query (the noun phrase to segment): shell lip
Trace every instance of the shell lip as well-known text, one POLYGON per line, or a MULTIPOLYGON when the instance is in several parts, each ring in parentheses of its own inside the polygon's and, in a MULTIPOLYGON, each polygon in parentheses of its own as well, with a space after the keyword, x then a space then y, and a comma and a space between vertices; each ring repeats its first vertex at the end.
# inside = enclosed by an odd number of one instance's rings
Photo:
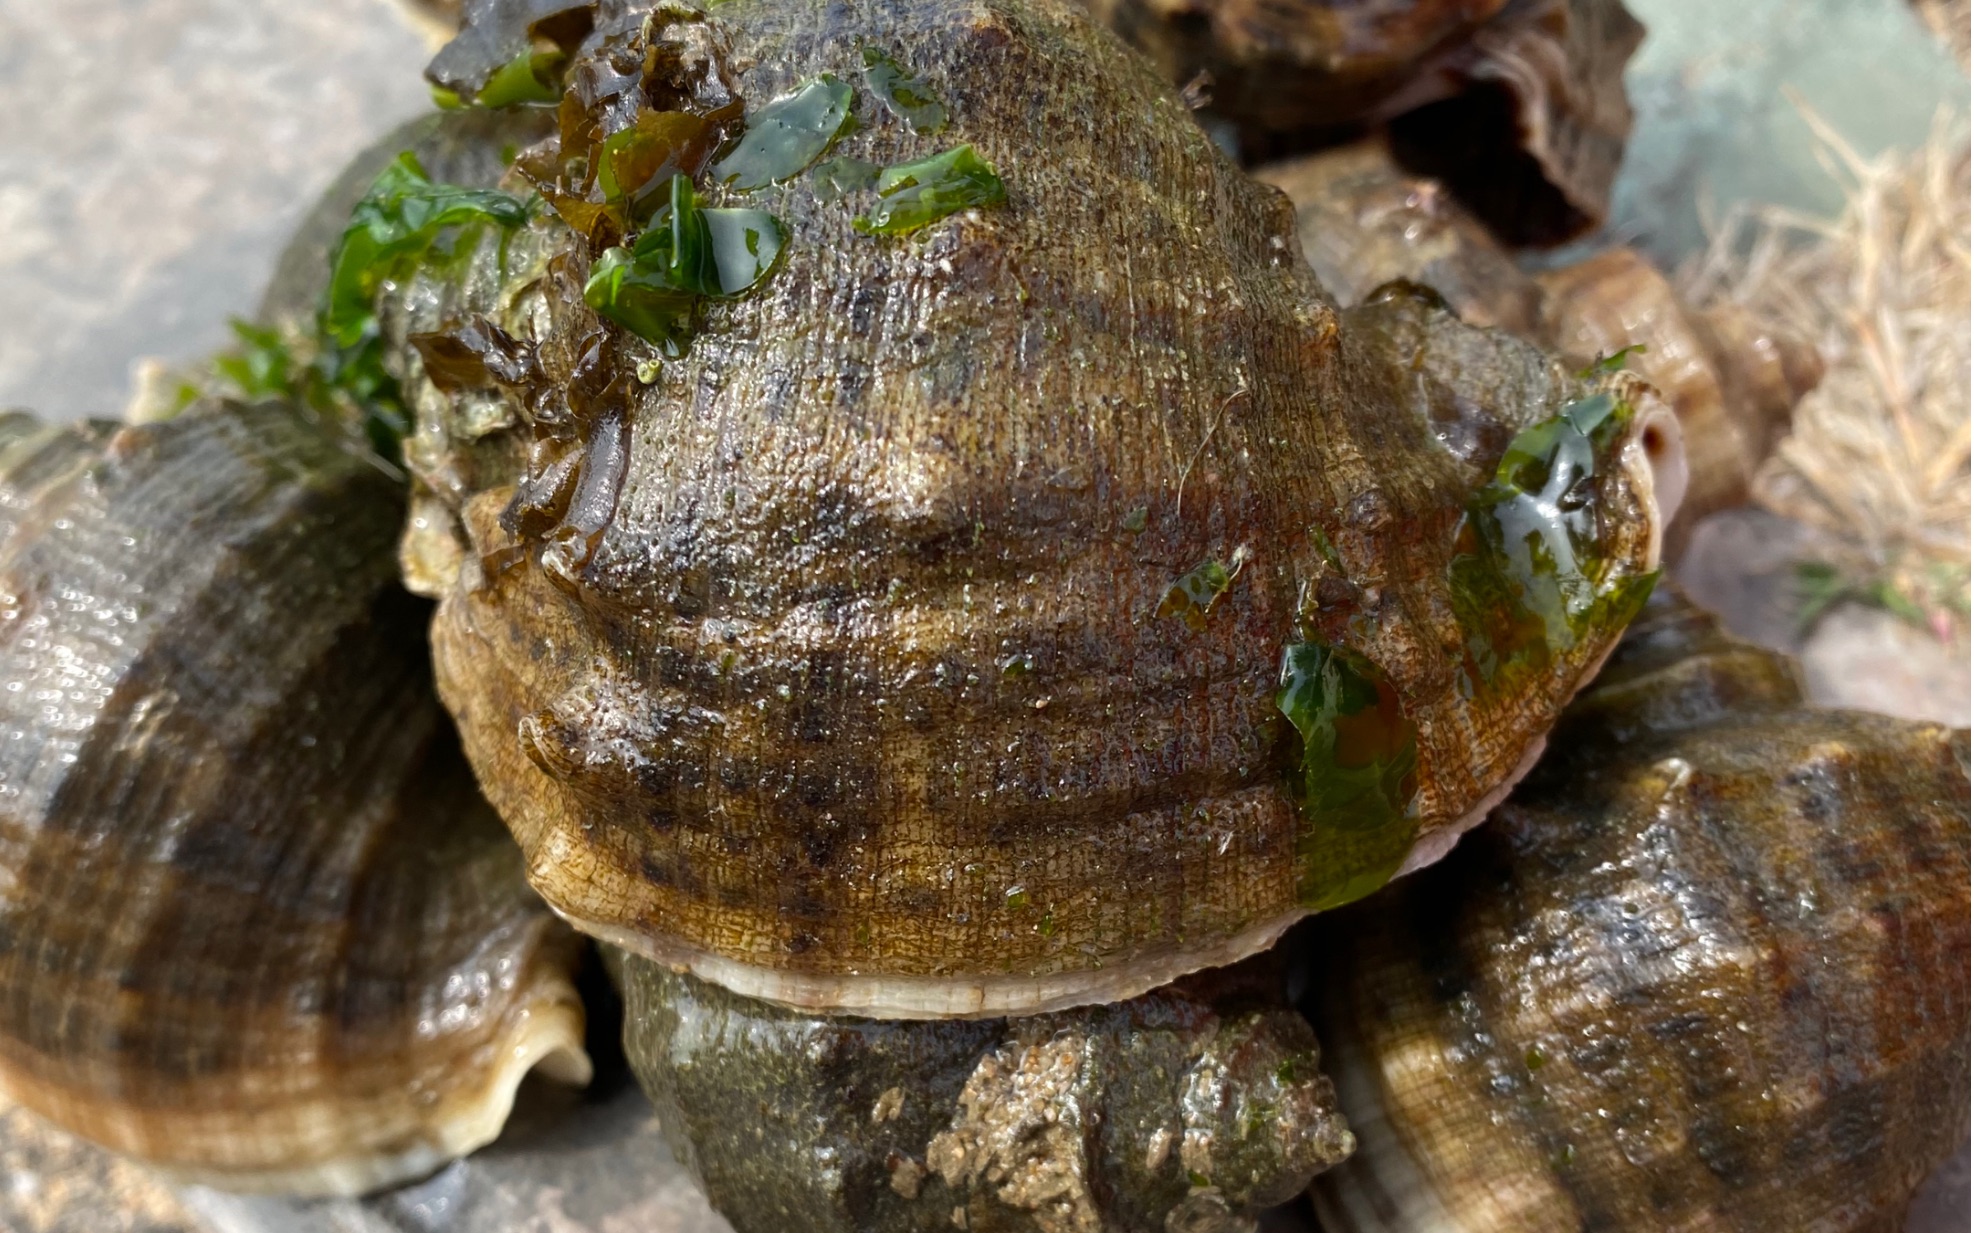
POLYGON ((1034 976, 1010 975, 947 976, 838 974, 792 972, 739 962, 681 941, 583 919, 559 907, 555 908, 573 927, 602 941, 744 996, 811 1014, 893 1020, 984 1019, 1031 1015, 1129 1000, 1192 973, 1235 963, 1267 949, 1308 912, 1299 908, 1226 937, 1198 945, 1162 951, 1113 966, 1034 976))
MULTIPOLYGON (((1683 501, 1688 479, 1681 427, 1676 415, 1651 386, 1634 378, 1622 378, 1622 394, 1638 403, 1639 411, 1620 448, 1619 465, 1644 508, 1648 534, 1643 563, 1645 570, 1660 567, 1667 529, 1683 501)), ((1405 876, 1440 860, 1453 849, 1460 837, 1480 824, 1536 766, 1548 744, 1546 733, 1533 740, 1515 769, 1455 822, 1420 838, 1393 878, 1405 876)), ((1593 682, 1618 646, 1617 638, 1579 675, 1570 694, 1573 699, 1593 682)))

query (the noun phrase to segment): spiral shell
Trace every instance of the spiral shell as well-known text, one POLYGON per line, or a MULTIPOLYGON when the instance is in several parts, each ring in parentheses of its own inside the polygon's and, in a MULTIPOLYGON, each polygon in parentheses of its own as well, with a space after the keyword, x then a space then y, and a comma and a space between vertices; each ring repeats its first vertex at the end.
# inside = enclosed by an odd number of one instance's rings
POLYGON ((1866 714, 1805 709, 1789 663, 1724 636, 1710 619, 1667 599, 1643 617, 1597 685, 1564 717, 1552 757, 1451 860, 1387 894, 1323 921, 1327 965, 1314 982, 1318 1035, 1361 1152, 1316 1182, 1318 1209, 1331 1233, 1379 1230, 1801 1230, 1824 1233, 1891 1228, 1925 1174, 1954 1146, 1968 1115, 1969 786, 1967 733, 1866 714))
POLYGON ((1678 519, 1669 529, 1670 556, 1676 559, 1685 534, 1699 518, 1746 501, 1754 475, 1786 429, 1797 402, 1821 380, 1822 364, 1815 347, 1728 304, 1701 312, 1684 303, 1666 279, 1632 248, 1610 248, 1577 262, 1531 276, 1441 184, 1403 172, 1382 142, 1368 141, 1257 169, 1257 177, 1282 189, 1295 204, 1304 251, 1325 287, 1343 304, 1355 304, 1392 279, 1412 280, 1437 290, 1465 322, 1505 329, 1583 366, 1625 351, 1627 364, 1663 393, 1680 422, 1688 476, 1678 519))
POLYGON ((577 941, 525 888, 518 854, 476 791, 430 688, 420 603, 395 586, 392 547, 403 505, 396 484, 281 406, 222 404, 141 428, 96 422, 48 428, 17 412, 0 419, 0 1090, 69 1130, 183 1178, 243 1190, 351 1194, 419 1174, 494 1137, 527 1070, 585 1081, 581 1009, 569 980, 577 941))

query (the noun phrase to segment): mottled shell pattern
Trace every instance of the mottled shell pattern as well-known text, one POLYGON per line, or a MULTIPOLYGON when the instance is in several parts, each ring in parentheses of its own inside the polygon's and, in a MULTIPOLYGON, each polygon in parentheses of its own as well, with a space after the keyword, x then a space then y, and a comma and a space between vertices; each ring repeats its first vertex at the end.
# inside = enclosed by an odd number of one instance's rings
POLYGON ((900 1017, 1002 1015, 1129 998, 1188 971, 1253 954, 1305 913, 1352 899, 1444 852, 1531 763, 1553 718, 1616 639, 1654 571, 1678 427, 1651 393, 1625 374, 1574 375, 1520 342, 1463 326, 1431 297, 1402 290, 1340 314, 1301 261, 1287 204, 1215 151, 1167 84, 1072 5, 1054 0, 868 0, 836 5, 740 0, 705 12, 599 4, 571 62, 558 133, 516 163, 559 204, 446 268, 385 286, 380 313, 418 423, 405 449, 417 493, 405 554, 414 586, 441 599, 433 636, 439 687, 485 790, 526 851, 531 883, 578 928, 743 993, 806 1008, 900 1017), (597 170, 616 135, 724 123, 730 143, 759 110, 832 78, 857 101, 833 155, 889 166, 966 145, 1005 195, 898 237, 857 225, 883 199, 812 172, 745 193, 702 170, 693 192, 710 204, 772 212, 786 243, 753 294, 699 305, 689 338, 650 342, 584 306, 607 245, 633 242, 597 170), (902 65, 942 107, 939 132, 921 133, 847 83, 867 83, 868 53, 902 65))
POLYGON ((184 1178, 240 1190, 349 1194, 415 1177, 494 1138, 523 1075, 536 1065, 565 1080, 587 1082, 582 1008, 570 981, 579 942, 525 887, 518 853, 476 790, 432 690, 423 627, 430 609, 397 586, 392 550, 403 510, 402 488, 285 405, 198 404, 171 422, 134 428, 95 421, 51 428, 17 412, 0 418, 0 1093, 73 1132, 184 1178))
POLYGON ((1876 715, 1805 708, 1789 661, 1725 636, 1712 620, 1672 596, 1656 598, 1597 683, 1563 716, 1550 758, 1451 859, 1374 899, 1318 921, 1310 999, 1328 1069, 1361 1150, 1316 1183, 1318 1210, 1331 1233, 1616 1229, 1864 1231, 1896 1228, 1916 1186, 1959 1140, 1969 1113, 1969 789, 1967 732, 1876 715))

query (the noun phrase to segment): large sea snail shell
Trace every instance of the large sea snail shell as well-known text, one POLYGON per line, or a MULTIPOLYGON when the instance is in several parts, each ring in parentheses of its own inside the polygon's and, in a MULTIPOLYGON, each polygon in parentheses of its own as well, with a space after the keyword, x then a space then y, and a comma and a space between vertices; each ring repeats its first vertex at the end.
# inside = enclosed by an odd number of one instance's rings
POLYGON ((1834 1233, 1895 1228, 1916 1186, 1963 1134, 1968 1112, 1969 785, 1967 732, 1865 714, 1805 709, 1788 661, 1723 636, 1711 620, 1672 600, 1655 600, 1597 683, 1563 718, 1551 757, 1447 863, 1318 923, 1312 1000, 1326 1064, 1361 1151, 1317 1181, 1318 1208, 1329 1233, 1526 1230, 1783 1230, 1834 1233))
POLYGON ((432 693, 422 628, 428 608, 397 587, 392 549, 403 507, 397 485, 282 405, 200 405, 164 424, 45 426, 18 412, 0 418, 0 1091, 74 1132, 181 1177, 241 1190, 347 1194, 405 1180, 494 1138, 528 1069, 586 1082, 581 1006, 569 980, 578 940, 526 890, 518 854, 476 790, 432 693))
MULTIPOLYGON (((836 152, 886 163, 969 142, 1007 185, 1005 205, 957 213, 904 240, 855 230, 858 208, 797 177, 771 195, 789 238, 780 270, 749 298, 712 304, 685 354, 672 356, 593 315, 577 293, 591 244, 552 215, 485 243, 479 256, 388 290, 381 310, 420 420, 407 450, 427 512, 407 559, 451 564, 421 581, 442 598, 433 638, 438 681, 483 786, 527 853, 531 883, 578 928, 754 997, 883 1017, 993 1016, 1115 1000, 1263 948, 1294 921, 1441 854, 1531 762, 1554 716, 1609 648, 1655 560, 1678 430, 1652 394, 1620 375, 1594 389, 1522 343, 1462 326, 1428 297, 1402 290, 1339 314, 1298 256, 1286 203, 1218 154, 1166 84, 1072 5, 1054 0, 940 0, 827 6, 742 0, 689 20, 670 8, 599 28, 573 68, 564 131, 609 134, 650 98, 683 108, 772 98, 823 73, 860 81, 862 44, 898 45, 950 118, 935 142, 877 114, 836 152), (1550 624, 1524 606, 1473 534, 1510 439, 1579 400, 1637 409, 1564 502, 1586 530, 1578 615, 1550 624), (1371 708, 1352 781, 1376 803, 1328 810, 1337 690, 1371 708), (430 382, 422 358, 448 332, 464 351, 499 344, 502 376, 430 382), (1308 747, 1280 705, 1285 669, 1312 690, 1308 747), (1293 761, 1313 786, 1308 814, 1282 788, 1293 761), (691 56, 642 48, 644 38, 689 40, 691 56)), ((581 168, 545 148, 530 165, 581 168)))

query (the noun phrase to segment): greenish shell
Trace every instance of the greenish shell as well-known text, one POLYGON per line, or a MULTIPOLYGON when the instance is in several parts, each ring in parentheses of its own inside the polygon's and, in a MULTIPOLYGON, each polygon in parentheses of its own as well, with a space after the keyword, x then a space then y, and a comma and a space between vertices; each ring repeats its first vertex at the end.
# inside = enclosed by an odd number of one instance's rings
POLYGON ((1350 1132, 1335 1115, 1310 1028, 1285 999, 1280 965, 1270 958, 1192 979, 1125 1003, 1012 1020, 889 1022, 805 1015, 744 998, 621 952, 611 962, 626 1003, 626 1050, 674 1152, 698 1177, 715 1207, 742 1233, 945 1233, 961 1212, 968 1228, 1020 1231, 1242 1227, 1253 1212, 1285 1202, 1352 1149, 1350 1132))

